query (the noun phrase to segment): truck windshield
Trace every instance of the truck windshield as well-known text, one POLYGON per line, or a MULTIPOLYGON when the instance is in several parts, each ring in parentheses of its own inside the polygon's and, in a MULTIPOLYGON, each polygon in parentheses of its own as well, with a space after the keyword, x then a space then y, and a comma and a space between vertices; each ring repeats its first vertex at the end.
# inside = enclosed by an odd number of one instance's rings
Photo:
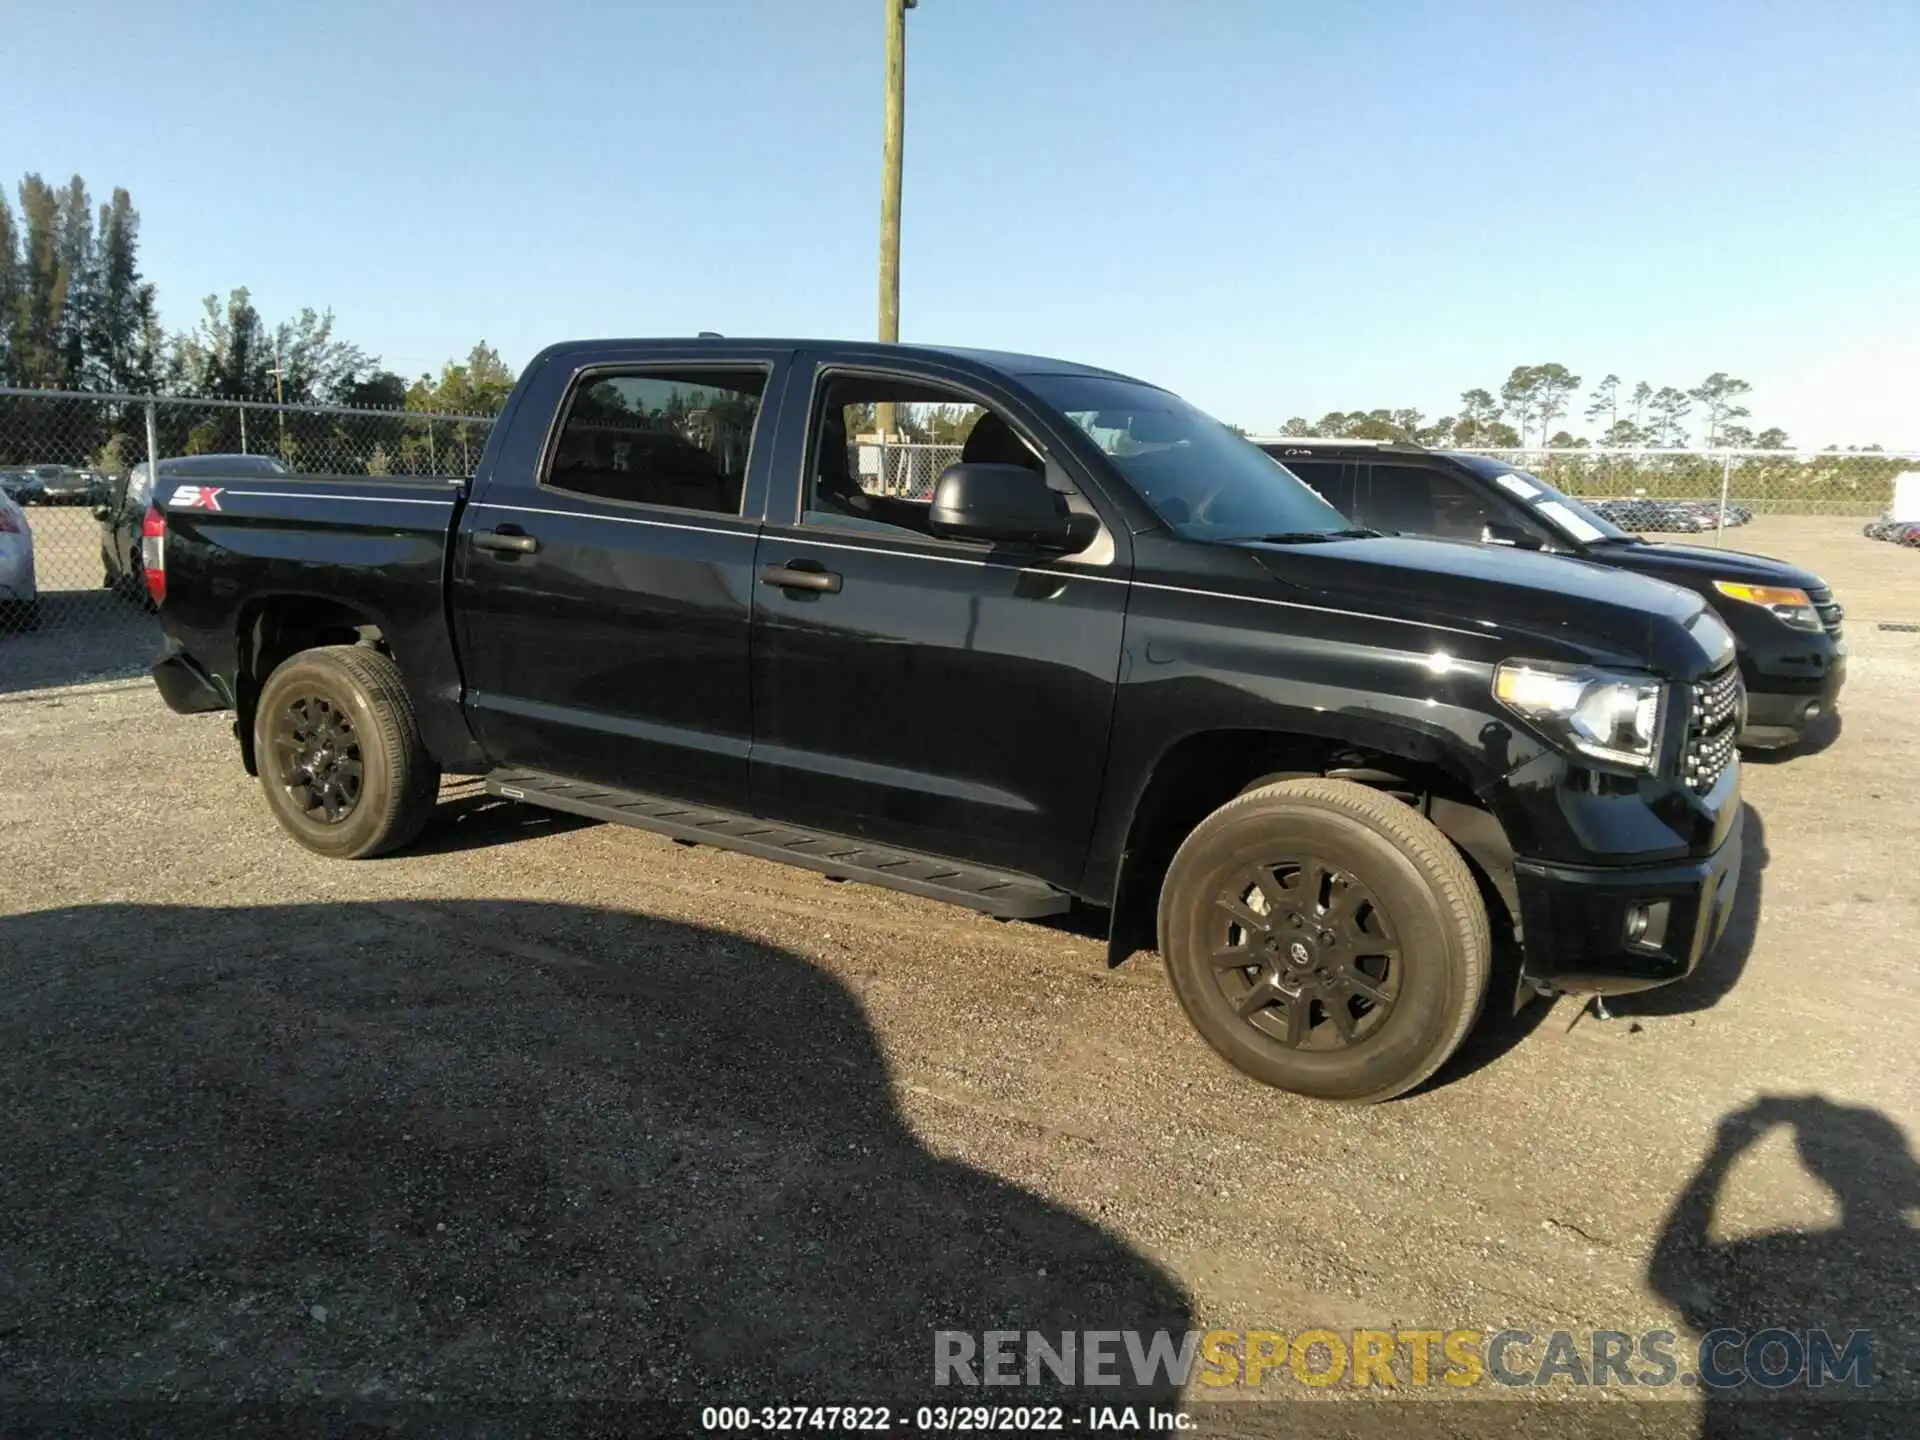
POLYGON ((1190 538, 1221 541, 1280 536, 1299 538, 1352 534, 1349 521, 1282 465, 1220 423, 1171 393, 1137 382, 1095 376, 1039 375, 1024 377, 1028 386, 1090 436, 1169 528, 1190 538))

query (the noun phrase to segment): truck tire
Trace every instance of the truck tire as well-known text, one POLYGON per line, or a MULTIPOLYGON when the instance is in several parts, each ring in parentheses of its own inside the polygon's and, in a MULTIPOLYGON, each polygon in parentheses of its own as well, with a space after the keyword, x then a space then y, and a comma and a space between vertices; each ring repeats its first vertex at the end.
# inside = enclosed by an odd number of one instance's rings
POLYGON ((261 691, 253 720, 259 777, 270 808, 283 828, 306 848, 331 858, 358 859, 383 854, 411 842, 429 818, 438 794, 439 770, 423 745, 415 712, 397 664, 388 656, 367 646, 337 645, 300 651, 275 668, 261 691))
POLYGON ((1449 840, 1426 817, 1398 800, 1347 780, 1291 779, 1248 791, 1211 814, 1184 840, 1169 868, 1159 904, 1159 944, 1177 997, 1194 1027, 1230 1064, 1263 1083, 1314 1098, 1362 1103, 1390 1099, 1427 1079, 1457 1048, 1479 1012, 1490 970, 1491 927, 1472 874, 1449 840))

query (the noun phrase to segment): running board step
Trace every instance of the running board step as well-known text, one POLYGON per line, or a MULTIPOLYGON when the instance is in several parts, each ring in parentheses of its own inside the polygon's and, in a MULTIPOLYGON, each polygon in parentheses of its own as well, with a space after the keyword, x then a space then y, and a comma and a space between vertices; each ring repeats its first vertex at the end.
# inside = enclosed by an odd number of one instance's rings
POLYGON ((500 770, 486 776, 487 792, 508 799, 639 828, 690 843, 709 844, 847 879, 921 895, 1007 918, 1028 918, 1065 912, 1071 903, 1067 894, 1036 878, 988 869, 675 800, 532 772, 500 770))

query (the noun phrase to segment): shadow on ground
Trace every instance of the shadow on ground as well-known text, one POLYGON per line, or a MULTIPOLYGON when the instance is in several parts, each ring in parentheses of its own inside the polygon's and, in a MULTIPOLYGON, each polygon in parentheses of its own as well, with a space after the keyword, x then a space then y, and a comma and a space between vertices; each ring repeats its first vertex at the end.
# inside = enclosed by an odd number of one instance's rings
POLYGON ((1901 1126, 1877 1110, 1808 1095, 1767 1097, 1722 1118, 1711 1151, 1674 1204, 1648 1262, 1648 1286, 1682 1313, 1691 1331, 1721 1342, 1710 1357, 1697 1350, 1686 1359, 1715 1362, 1700 1433, 1709 1440, 1737 1436, 1912 1435, 1920 1414, 1913 1336, 1920 1331, 1920 1236, 1912 1219, 1920 1207, 1920 1170, 1901 1126), (1840 1211, 1836 1225, 1819 1231, 1779 1230, 1724 1239, 1716 1219, 1728 1181, 1741 1157, 1775 1127, 1790 1131, 1802 1166, 1832 1194, 1840 1211), (1719 1389, 1719 1381, 1798 1372, 1810 1381, 1817 1362, 1827 1369, 1821 1404, 1810 1404, 1807 1383, 1735 1384, 1719 1389), (1833 1361, 1815 1361, 1823 1343, 1831 1347, 1833 1361), (1861 1369, 1845 1369, 1848 1358, 1862 1359, 1861 1369), (1771 1340, 1750 1339, 1771 1326, 1771 1340))
MULTIPOLYGON (((802 958, 711 930, 636 915, 552 904, 452 901, 222 909, 109 905, 0 917, 0 1076, 0 1397, 602 1398, 673 1405, 929 1400, 935 1330, 1186 1329, 1189 1305, 1173 1281, 1099 1226, 963 1162, 931 1155, 904 1123, 857 999, 802 958)), ((1171 1406, 1172 1390, 1126 1384, 1102 1401, 1171 1406)))
POLYGON ((1821 753, 1831 748, 1839 740, 1844 728, 1844 719, 1839 711, 1829 710, 1809 726, 1801 740, 1790 746, 1764 750, 1741 750, 1742 764, 1757 764, 1770 766, 1821 753))
POLYGON ((102 591, 53 591, 41 595, 38 627, 29 631, 10 630, 0 624, 0 694, 142 675, 160 648, 161 635, 156 617, 140 607, 102 591))
POLYGON ((595 826, 604 822, 516 802, 486 793, 480 779, 454 781, 444 788, 431 820, 419 837, 397 854, 402 856, 444 854, 501 845, 595 826))

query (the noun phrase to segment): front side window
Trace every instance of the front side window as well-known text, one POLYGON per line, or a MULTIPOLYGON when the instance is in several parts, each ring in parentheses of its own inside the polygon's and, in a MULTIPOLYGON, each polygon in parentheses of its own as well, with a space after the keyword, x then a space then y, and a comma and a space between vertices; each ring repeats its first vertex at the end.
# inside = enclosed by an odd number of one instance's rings
POLYGON ((1280 463, 1215 419, 1168 392, 1134 381, 1084 375, 1038 375, 1025 377, 1026 384, 1082 429, 1171 529, 1190 538, 1223 541, 1275 536, 1330 535, 1349 531, 1351 522, 1280 463))
POLYGON ((553 489, 615 501, 731 515, 741 513, 751 443, 767 378, 763 370, 649 370, 643 373, 589 375, 574 390, 542 483, 553 489))
POLYGON ((846 529, 930 536, 928 517, 936 483, 945 469, 960 462, 1013 464, 1033 470, 1036 486, 1050 483, 1040 454, 996 411, 962 392, 919 380, 855 374, 830 375, 821 387, 807 476, 803 523, 846 529))

